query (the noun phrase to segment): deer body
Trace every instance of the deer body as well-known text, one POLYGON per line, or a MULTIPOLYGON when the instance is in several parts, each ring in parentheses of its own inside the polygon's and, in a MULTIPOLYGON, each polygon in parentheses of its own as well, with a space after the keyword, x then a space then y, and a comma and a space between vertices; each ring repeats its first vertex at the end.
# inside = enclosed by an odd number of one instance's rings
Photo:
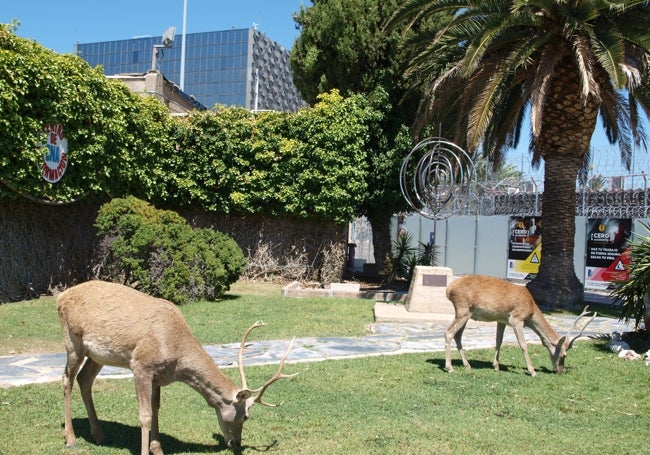
MULTIPOLYGON (((450 372, 454 371, 451 362, 451 340, 454 339, 465 368, 471 368, 462 346, 462 335, 469 319, 488 322, 497 322, 496 345, 493 366, 495 370, 499 370, 499 354, 506 325, 512 327, 525 359, 528 370, 532 377, 536 375, 528 354, 526 341, 524 335, 524 327, 529 327, 538 335, 543 345, 548 349, 555 373, 562 373, 567 350, 571 348, 573 343, 582 333, 588 324, 592 321, 596 314, 587 322, 578 336, 570 340, 570 334, 566 336, 559 336, 543 315, 527 288, 490 276, 473 275, 460 278, 452 282, 447 288, 447 297, 454 305, 455 317, 445 334, 446 361, 445 369, 450 372)), ((586 308, 573 325, 586 314, 586 308)))
POLYGON ((104 365, 128 368, 133 371, 141 428, 141 454, 162 454, 159 437, 158 414, 160 403, 160 387, 178 381, 186 383, 203 396, 209 405, 215 408, 226 444, 237 447, 241 444, 242 427, 253 404, 260 403, 263 390, 274 381, 287 376, 279 374, 288 352, 283 359, 278 372, 261 390, 253 391, 246 388, 241 357, 245 339, 250 330, 262 324, 256 324, 245 333, 240 350, 240 370, 243 386, 239 388, 221 371, 191 332, 178 308, 168 301, 155 298, 123 285, 99 281, 91 281, 69 288, 57 298, 57 308, 63 329, 67 360, 63 376, 65 415, 64 433, 67 446, 76 446, 76 439, 72 425, 71 390, 76 376, 87 412, 93 438, 99 444, 105 439, 99 425, 91 393, 93 381, 104 365), (78 371, 86 357, 85 365, 78 371), (261 391, 257 397, 252 394, 261 391))

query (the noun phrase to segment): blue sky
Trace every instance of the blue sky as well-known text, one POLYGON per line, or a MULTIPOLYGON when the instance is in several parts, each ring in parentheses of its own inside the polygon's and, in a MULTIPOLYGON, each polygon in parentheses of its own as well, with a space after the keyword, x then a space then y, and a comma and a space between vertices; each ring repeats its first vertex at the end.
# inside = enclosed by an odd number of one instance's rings
MULTIPOLYGON (((118 40, 144 35, 159 36, 170 26, 176 26, 177 37, 182 33, 184 0, 112 0, 108 2, 93 0, 15 0, 5 2, 0 10, 0 22, 7 23, 17 18, 21 23, 17 33, 20 37, 30 38, 59 53, 71 53, 75 42, 85 43, 118 40)), ((298 34, 292 17, 294 12, 299 11, 301 5, 310 6, 312 1, 304 0, 187 0, 187 33, 192 33, 251 27, 255 23, 260 31, 289 50, 298 34)))
MULTIPOLYGON (((16 18, 21 22, 17 32, 19 36, 33 39, 48 48, 60 53, 71 53, 75 42, 85 43, 103 41, 119 40, 141 35, 160 36, 169 26, 176 26, 177 40, 182 33, 184 0, 113 0, 106 2, 91 0, 15 0, 6 2, 0 10, 0 22, 7 23, 16 18)), ((247 28, 256 24, 258 29, 287 49, 291 48, 298 34, 293 19, 293 13, 299 11, 301 6, 312 6, 310 0, 187 0, 187 33, 193 33, 238 28, 247 28)), ((595 172, 610 176, 628 174, 621 168, 619 154, 607 142, 599 125, 591 143, 596 152, 594 163, 595 172)), ((530 168, 528 151, 528 137, 522 137, 519 147, 508 154, 508 161, 538 181, 543 177, 543 169, 536 171, 530 168)), ((650 158, 647 153, 640 151, 636 155, 634 172, 638 174, 641 169, 650 174, 650 158)), ((646 130, 650 135, 650 126, 646 123, 646 130)))

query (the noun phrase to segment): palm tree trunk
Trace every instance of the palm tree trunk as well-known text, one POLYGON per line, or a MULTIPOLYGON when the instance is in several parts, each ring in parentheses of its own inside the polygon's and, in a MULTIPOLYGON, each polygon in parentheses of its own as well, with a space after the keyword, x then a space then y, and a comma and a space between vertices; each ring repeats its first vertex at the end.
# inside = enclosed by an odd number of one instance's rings
POLYGON ((598 114, 598 102, 590 96, 586 101, 581 95, 580 81, 575 61, 569 56, 558 65, 555 77, 551 84, 551 91, 542 110, 543 120, 541 130, 533 142, 534 151, 545 160, 544 192, 542 199, 542 228, 543 234, 542 257, 538 275, 527 285, 539 306, 550 308, 559 307, 572 308, 582 303, 584 287, 575 274, 574 259, 576 196, 576 181, 578 172, 589 149, 598 114))
POLYGON ((551 154, 545 161, 544 193, 542 199, 542 230, 543 234, 541 263, 537 276, 529 283, 528 287, 540 307, 547 308, 563 307, 570 308, 580 305, 583 297, 583 286, 575 274, 573 255, 574 248, 576 195, 575 182, 579 167, 575 156, 560 154, 551 154))

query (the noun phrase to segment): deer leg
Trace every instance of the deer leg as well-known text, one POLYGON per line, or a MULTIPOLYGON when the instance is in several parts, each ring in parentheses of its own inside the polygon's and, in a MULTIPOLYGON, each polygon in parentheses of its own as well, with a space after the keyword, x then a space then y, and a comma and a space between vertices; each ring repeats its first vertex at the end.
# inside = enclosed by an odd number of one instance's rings
MULTIPOLYGON (((136 395, 138 403, 139 413, 139 418, 141 426, 141 455, 149 455, 150 449, 149 442, 152 423, 152 403, 153 385, 150 378, 144 378, 136 373, 134 371, 134 378, 136 389, 136 395)), ((162 454, 162 450, 158 450, 158 452, 152 452, 156 455, 162 454)), ((159 445, 156 449, 160 449, 159 445)))
POLYGON ((87 358, 86 362, 77 376, 77 381, 78 381, 81 393, 88 415, 91 431, 91 435, 97 444, 101 444, 105 438, 99 424, 95 408, 91 390, 94 381, 103 366, 90 358, 87 358))
POLYGON ((505 328, 505 324, 498 322, 497 324, 496 341, 495 354, 493 362, 493 367, 495 371, 499 371, 499 359, 500 349, 502 344, 505 328))
POLYGON ((464 366, 467 368, 471 368, 471 367, 465 355, 462 345, 462 335, 467 323, 470 318, 470 315, 460 317, 456 317, 445 333, 445 347, 446 355, 445 370, 449 372, 453 372, 453 369, 451 359, 451 343, 452 337, 455 341, 458 349, 464 366))
POLYGON ((161 387, 158 385, 154 385, 152 389, 151 401, 152 419, 150 439, 150 443, 149 447, 152 454, 157 455, 163 455, 162 448, 160 441, 159 426, 158 416, 160 405, 160 401, 161 387))
POLYGON ((523 327, 523 323, 518 325, 512 325, 519 345, 522 350, 524 357, 526 362, 527 368, 531 376, 531 377, 535 377, 536 373, 532 365, 527 349, 527 344, 525 340, 523 327))
POLYGON ((74 379, 83 361, 84 357, 82 353, 76 351, 74 345, 71 341, 69 336, 66 332, 65 337, 65 342, 67 354, 67 360, 62 379, 62 383, 64 391, 64 407, 65 411, 64 430, 64 434, 66 447, 76 448, 76 439, 72 422, 71 398, 71 394, 74 383, 74 379))

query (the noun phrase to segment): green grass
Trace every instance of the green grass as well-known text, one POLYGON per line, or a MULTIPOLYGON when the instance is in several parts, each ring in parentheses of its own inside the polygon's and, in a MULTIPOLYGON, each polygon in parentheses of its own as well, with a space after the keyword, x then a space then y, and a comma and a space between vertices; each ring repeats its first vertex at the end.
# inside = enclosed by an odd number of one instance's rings
MULTIPOLYGON (((501 357, 502 372, 491 370, 492 350, 471 351, 472 370, 463 369, 454 350, 454 374, 443 372, 444 353, 415 354, 285 365, 285 373, 300 372, 296 378, 275 383, 264 397, 270 402, 284 402, 279 408, 255 407, 243 431, 244 453, 332 455, 417 454, 643 454, 650 422, 650 390, 647 386, 648 368, 641 362, 625 362, 604 348, 605 341, 579 341, 567 358, 567 374, 553 375, 547 351, 537 343, 528 347, 538 374, 534 379, 527 374, 519 347, 504 346, 501 357)), ((108 441, 104 446, 95 445, 90 437, 87 416, 77 387, 73 394, 73 413, 79 448, 75 451, 63 449, 63 403, 60 383, 0 389, 0 454, 138 454, 140 429, 133 380, 97 380, 93 391, 99 416, 108 441)), ((256 331, 254 338, 266 339, 324 335, 362 335, 372 316, 372 302, 334 299, 286 299, 273 292, 254 291, 235 286, 231 297, 221 302, 192 304, 181 308, 193 330, 203 342, 238 342, 244 329, 259 318, 269 325, 256 331)), ((181 383, 163 387, 160 421, 163 448, 167 454, 232 453, 223 443, 215 413, 196 392, 181 383)), ((9 339, 20 349, 30 349, 34 346, 60 346, 60 330, 52 299, 44 299, 0 306, 0 336, 3 350, 9 339)), ((249 383, 255 387, 275 372, 276 366, 247 367, 249 383)), ((223 370, 238 384, 237 369, 223 370)))
MULTIPOLYGON (((315 298, 305 299, 292 299, 280 296, 280 285, 252 285, 244 283, 236 283, 224 299, 217 302, 200 302, 179 307, 195 336, 204 344, 217 344, 239 342, 245 330, 257 320, 263 320, 267 325, 251 334, 251 339, 289 339, 295 336, 359 336, 365 334, 365 326, 373 320, 372 309, 374 302, 368 300, 315 298)), ((63 340, 54 297, 43 297, 37 300, 0 305, 0 356, 44 352, 64 352, 63 340)))
MULTIPOLYGON (((535 378, 527 376, 519 348, 509 346, 504 348, 501 359, 506 371, 494 372, 490 366, 492 351, 472 351, 473 370, 460 367, 452 374, 442 371, 444 353, 415 354, 287 365, 284 371, 300 373, 295 379, 275 383, 264 398, 271 402, 285 402, 278 408, 255 407, 244 429, 244 453, 301 454, 553 454, 636 454, 645 450, 650 413, 650 390, 647 386, 647 367, 641 362, 625 362, 608 352, 598 343, 581 342, 571 353, 568 372, 563 375, 551 374, 547 352, 539 345, 529 347, 540 374, 535 378)), ((73 395, 74 421, 79 447, 77 451, 63 451, 63 405, 60 384, 33 385, 0 390, 0 454, 64 453, 79 454, 133 454, 139 451, 139 426, 132 380, 97 380, 94 396, 100 419, 109 442, 104 446, 96 446, 90 438, 87 419, 77 387, 73 395)), ((214 412, 199 395, 183 384, 173 384, 163 389, 161 413, 162 444, 166 454, 227 453, 214 412)), ((272 374, 275 367, 248 368, 250 382, 256 385, 272 374)), ((226 373, 236 381, 236 370, 226 369, 226 373)))

